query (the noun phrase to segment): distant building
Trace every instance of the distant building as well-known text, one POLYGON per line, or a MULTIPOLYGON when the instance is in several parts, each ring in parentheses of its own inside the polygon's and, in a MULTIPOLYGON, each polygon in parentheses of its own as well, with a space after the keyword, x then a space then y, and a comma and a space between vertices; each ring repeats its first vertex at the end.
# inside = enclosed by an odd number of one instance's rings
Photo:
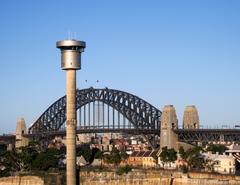
POLYGON ((157 151, 135 151, 128 157, 127 164, 129 165, 137 167, 150 168, 155 168, 157 165, 156 157, 157 153, 157 151))
POLYGON ((223 155, 218 154, 213 154, 210 152, 206 153, 201 154, 204 156, 205 160, 209 160, 213 165, 213 169, 215 173, 216 172, 223 174, 235 174, 236 168, 235 164, 235 160, 233 156, 229 156, 224 153, 223 155))
POLYGON ((227 155, 228 154, 229 156, 233 156, 240 164, 240 145, 236 144, 233 144, 228 147, 228 150, 225 151, 227 155))
POLYGON ((157 165, 157 158, 156 154, 157 156, 157 151, 148 151, 146 152, 145 152, 143 156, 142 163, 143 168, 155 168, 157 165))
POLYGON ((80 166, 86 166, 88 163, 82 155, 79 157, 77 157, 76 162, 77 165, 80 166))
POLYGON ((198 112, 195 106, 196 105, 189 105, 191 106, 186 106, 184 113, 183 120, 183 129, 199 129, 199 117, 198 112))
POLYGON ((92 142, 91 141, 91 138, 94 136, 91 134, 77 134, 77 139, 78 137, 77 142, 77 144, 88 143, 92 142))

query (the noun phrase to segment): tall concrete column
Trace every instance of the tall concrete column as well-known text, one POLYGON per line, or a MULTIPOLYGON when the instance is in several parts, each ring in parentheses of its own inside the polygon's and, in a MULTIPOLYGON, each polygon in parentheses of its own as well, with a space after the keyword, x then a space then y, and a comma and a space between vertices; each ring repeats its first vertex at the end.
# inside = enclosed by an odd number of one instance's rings
POLYGON ((61 66, 63 70, 66 70, 66 146, 67 150, 66 161, 66 173, 67 185, 76 185, 76 122, 77 124, 76 115, 76 70, 81 69, 81 54, 85 47, 85 42, 73 40, 66 40, 62 41, 57 41, 57 48, 61 48, 61 66))
POLYGON ((67 118, 66 122, 67 126, 66 135, 67 157, 66 155, 67 161, 66 171, 67 185, 76 185, 76 121, 76 93, 76 71, 74 70, 67 70, 66 73, 66 102, 67 100, 66 107, 66 114, 67 118))

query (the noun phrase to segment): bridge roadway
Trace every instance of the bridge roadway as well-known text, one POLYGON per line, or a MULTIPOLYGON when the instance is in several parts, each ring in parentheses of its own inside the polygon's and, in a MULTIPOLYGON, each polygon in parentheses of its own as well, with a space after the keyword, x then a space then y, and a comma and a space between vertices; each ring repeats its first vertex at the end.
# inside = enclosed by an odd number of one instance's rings
MULTIPOLYGON (((240 129, 175 129, 177 130, 173 130, 178 136, 179 141, 190 143, 199 142, 203 142, 224 141, 231 141, 229 142, 236 141, 240 141, 240 129)), ((88 128, 82 129, 84 128, 78 128, 77 130, 77 134, 92 133, 123 133, 135 135, 139 135, 140 132, 144 135, 150 135, 148 134, 156 135, 160 136, 160 130, 158 129, 147 129, 125 128, 88 128)), ((60 130, 58 131, 51 131, 39 133, 29 134, 23 135, 26 137, 34 139, 35 138, 52 138, 56 136, 58 136, 62 137, 66 135, 66 131, 64 130, 60 130)), ((3 143, 11 143, 15 141, 15 135, 3 135, 1 136, 0 137, 0 144, 3 143)))
MULTIPOLYGON (((240 129, 175 129, 177 130, 173 130, 178 136, 179 141, 187 142, 188 143, 199 142, 220 141, 240 141, 240 129)), ((146 129, 126 128, 128 129, 120 128, 87 128, 83 129, 78 128, 77 130, 77 134, 92 133, 123 133, 135 135, 139 135, 140 132, 144 135, 146 135, 151 134, 160 136, 160 129, 146 129)), ((65 130, 61 130, 59 131, 55 131, 43 133, 29 134, 25 136, 29 138, 40 137, 45 137, 62 136, 66 135, 66 131, 65 130)))
POLYGON ((196 142, 203 142, 222 141, 240 141, 240 129, 177 129, 173 131, 178 135, 178 140, 181 141, 189 143, 196 142))
MULTIPOLYGON (((76 132, 78 134, 96 133, 124 133, 134 135, 139 135, 139 133, 143 133, 141 134, 145 135, 151 134, 158 135, 160 134, 160 130, 150 129, 145 129, 127 128, 92 128, 82 129, 78 128, 76 132)), ((57 131, 53 131, 41 133, 27 134, 23 136, 30 138, 43 137, 47 137, 60 136, 62 137, 66 135, 66 130, 61 130, 57 131)))
POLYGON ((5 144, 14 143, 16 139, 16 136, 14 135, 0 135, 0 144, 5 144))

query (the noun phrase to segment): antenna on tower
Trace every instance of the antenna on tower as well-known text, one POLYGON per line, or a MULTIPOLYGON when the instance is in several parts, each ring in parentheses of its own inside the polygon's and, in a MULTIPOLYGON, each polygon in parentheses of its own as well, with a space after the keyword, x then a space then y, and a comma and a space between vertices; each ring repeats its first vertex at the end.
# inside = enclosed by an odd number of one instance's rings
POLYGON ((68 40, 74 40, 75 37, 76 39, 76 33, 71 31, 72 30, 68 30, 68 40))

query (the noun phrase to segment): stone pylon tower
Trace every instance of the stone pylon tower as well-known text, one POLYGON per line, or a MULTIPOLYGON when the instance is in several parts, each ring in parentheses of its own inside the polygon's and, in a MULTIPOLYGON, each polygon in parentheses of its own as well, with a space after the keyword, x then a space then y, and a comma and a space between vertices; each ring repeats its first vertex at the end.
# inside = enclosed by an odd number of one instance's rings
POLYGON ((161 124, 160 143, 160 148, 162 148, 166 146, 170 149, 171 148, 175 148, 173 149, 178 150, 178 146, 177 142, 178 140, 177 136, 173 131, 173 129, 177 129, 178 127, 178 122, 177 118, 176 111, 173 105, 165 105, 163 109, 161 119, 161 124))
POLYGON ((199 119, 198 112, 195 106, 196 105, 189 105, 191 106, 186 106, 184 113, 183 120, 183 128, 186 129, 199 129, 199 119))
POLYGON ((24 138, 24 134, 27 134, 27 130, 26 126, 25 121, 23 118, 19 118, 18 120, 17 118, 16 134, 16 138, 15 147, 17 148, 22 147, 28 145, 29 139, 25 137, 24 138))

